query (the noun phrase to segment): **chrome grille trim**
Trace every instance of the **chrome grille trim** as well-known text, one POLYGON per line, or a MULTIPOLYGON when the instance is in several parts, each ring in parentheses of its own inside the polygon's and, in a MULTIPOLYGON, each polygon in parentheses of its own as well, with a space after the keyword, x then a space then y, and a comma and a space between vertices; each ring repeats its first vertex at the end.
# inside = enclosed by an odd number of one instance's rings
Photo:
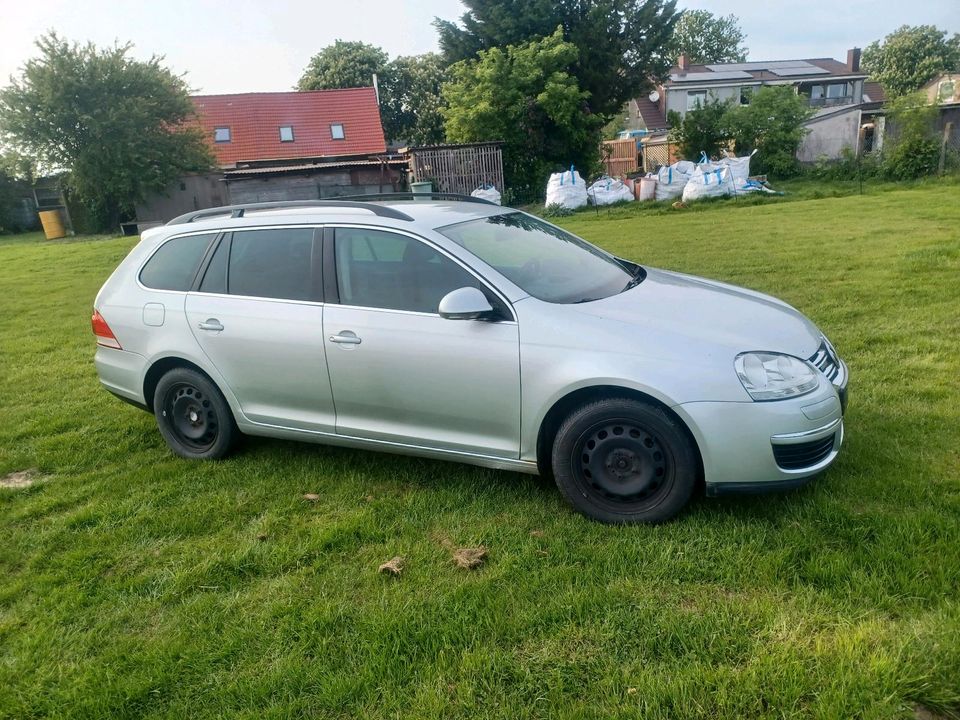
POLYGON ((833 384, 838 387, 843 385, 845 380, 843 366, 829 342, 824 338, 821 343, 815 354, 808 359, 809 362, 819 369, 826 378, 833 384))

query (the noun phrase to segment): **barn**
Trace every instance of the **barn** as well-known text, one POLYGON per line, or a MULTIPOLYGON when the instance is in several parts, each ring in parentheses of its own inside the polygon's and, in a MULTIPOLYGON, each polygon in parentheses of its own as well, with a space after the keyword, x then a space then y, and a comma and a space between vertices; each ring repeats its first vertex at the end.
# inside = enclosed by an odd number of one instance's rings
POLYGON ((279 200, 308 200, 348 195, 390 192, 399 189, 407 163, 402 157, 388 154, 381 122, 376 91, 372 86, 330 90, 193 96, 197 117, 218 164, 217 172, 180 178, 163 192, 136 206, 140 226, 166 221, 184 212, 222 205, 279 200))

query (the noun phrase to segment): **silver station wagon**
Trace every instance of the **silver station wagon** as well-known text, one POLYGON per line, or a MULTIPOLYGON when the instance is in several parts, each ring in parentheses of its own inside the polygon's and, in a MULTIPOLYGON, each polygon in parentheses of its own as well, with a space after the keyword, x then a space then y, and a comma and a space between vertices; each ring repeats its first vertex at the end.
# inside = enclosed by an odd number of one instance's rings
POLYGON ((94 360, 101 382, 112 393, 155 414, 161 434, 176 455, 210 460, 226 456, 242 433, 425 456, 552 477, 567 500, 585 515, 606 522, 661 522, 679 513, 702 478, 708 495, 792 488, 828 468, 841 448, 848 372, 829 341, 810 320, 781 300, 726 284, 643 266, 618 258, 530 214, 495 205, 440 196, 395 196, 389 199, 270 203, 198 211, 146 231, 96 297, 92 323, 98 346, 94 360))

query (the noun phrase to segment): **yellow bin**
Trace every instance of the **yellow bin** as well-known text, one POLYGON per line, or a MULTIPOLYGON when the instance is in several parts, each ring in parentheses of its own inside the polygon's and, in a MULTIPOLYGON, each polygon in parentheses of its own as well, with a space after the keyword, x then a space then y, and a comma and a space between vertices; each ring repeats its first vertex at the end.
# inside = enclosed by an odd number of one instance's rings
POLYGON ((46 238, 49 240, 66 237, 66 232, 62 217, 60 210, 48 210, 39 212, 39 215, 46 238))

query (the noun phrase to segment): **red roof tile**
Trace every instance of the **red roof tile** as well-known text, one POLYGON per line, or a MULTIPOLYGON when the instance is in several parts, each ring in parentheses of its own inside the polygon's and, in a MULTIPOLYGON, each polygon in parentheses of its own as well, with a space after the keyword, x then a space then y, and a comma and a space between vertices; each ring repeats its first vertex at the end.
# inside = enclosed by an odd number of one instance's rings
POLYGON ((331 90, 221 95, 202 95, 193 97, 200 121, 220 166, 231 166, 243 161, 329 157, 384 153, 386 148, 375 92, 372 87, 331 90), (294 142, 280 142, 279 127, 289 125, 293 127, 294 142), (230 142, 214 143, 214 129, 230 128, 230 142), (334 140, 330 130, 333 124, 343 124, 344 140, 334 140))

